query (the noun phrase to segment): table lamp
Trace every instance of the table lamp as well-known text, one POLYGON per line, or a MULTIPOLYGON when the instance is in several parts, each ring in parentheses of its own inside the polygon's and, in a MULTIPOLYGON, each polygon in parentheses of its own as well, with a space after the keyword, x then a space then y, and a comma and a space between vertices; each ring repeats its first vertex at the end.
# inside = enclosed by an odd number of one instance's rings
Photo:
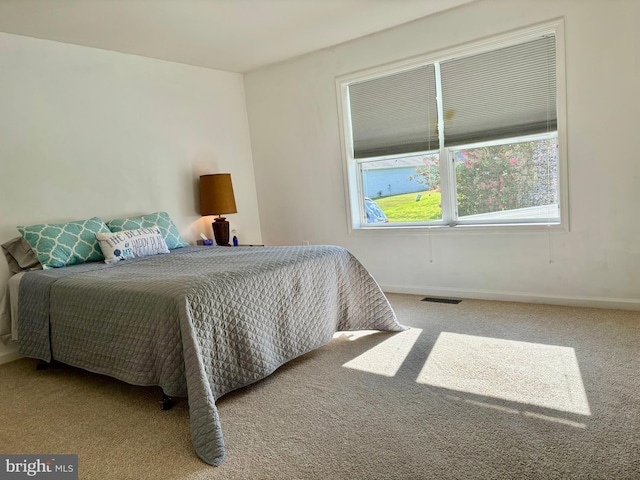
POLYGON ((229 245, 229 223, 221 215, 226 214, 237 213, 231 177, 227 172, 222 174, 212 174, 200 176, 200 212, 202 216, 209 215, 219 215, 212 224, 215 241, 217 245, 224 246, 229 245))

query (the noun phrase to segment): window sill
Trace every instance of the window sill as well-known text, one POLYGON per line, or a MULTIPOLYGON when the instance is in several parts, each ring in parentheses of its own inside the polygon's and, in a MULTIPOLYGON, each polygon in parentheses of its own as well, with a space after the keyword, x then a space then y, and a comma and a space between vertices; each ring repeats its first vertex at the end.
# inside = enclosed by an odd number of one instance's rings
POLYGON ((453 226, 445 225, 413 225, 409 224, 405 225, 401 224, 370 225, 355 227, 351 227, 349 234, 358 235, 368 235, 372 234, 391 235, 422 235, 426 233, 439 235, 482 234, 525 234, 549 232, 560 233, 569 233, 568 225, 560 223, 551 224, 547 223, 523 223, 521 224, 461 224, 453 226))

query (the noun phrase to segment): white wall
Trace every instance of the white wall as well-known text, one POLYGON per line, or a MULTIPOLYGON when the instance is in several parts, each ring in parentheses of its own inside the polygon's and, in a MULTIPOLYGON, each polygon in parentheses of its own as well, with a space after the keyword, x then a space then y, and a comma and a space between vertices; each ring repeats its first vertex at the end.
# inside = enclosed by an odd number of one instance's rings
POLYGON ((245 83, 263 238, 269 244, 329 243, 345 246, 359 258, 387 291, 634 308, 640 308, 640 232, 637 212, 640 201, 640 164, 637 145, 640 106, 638 46, 640 42, 640 2, 629 0, 607 2, 599 0, 513 1, 488 0, 480 1, 351 42, 246 74, 245 83), (560 17, 565 18, 570 232, 547 231, 496 233, 466 229, 400 232, 349 231, 343 162, 341 156, 335 86, 337 76, 464 43, 560 17))
MULTIPOLYGON (((260 231, 243 83, 241 75, 100 50, 0 33, 0 243, 18 235, 15 226, 46 222, 62 222, 98 216, 106 220, 164 210, 170 214, 187 241, 194 243, 201 229, 210 237, 212 217, 201 218, 198 212, 198 179, 200 174, 226 172, 231 173, 239 213, 227 217, 243 243, 262 243, 260 231)), ((5 257, 0 254, 0 288, 7 275, 5 257)), ((0 359, 8 350, 0 345, 0 359)))

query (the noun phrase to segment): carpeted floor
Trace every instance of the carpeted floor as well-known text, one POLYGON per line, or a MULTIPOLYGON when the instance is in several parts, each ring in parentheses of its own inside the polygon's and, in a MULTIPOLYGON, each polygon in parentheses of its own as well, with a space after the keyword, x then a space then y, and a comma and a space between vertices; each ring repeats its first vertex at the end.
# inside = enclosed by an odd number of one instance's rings
POLYGON ((634 312, 467 300, 457 305, 422 302, 419 296, 390 294, 389 298, 401 323, 413 328, 400 334, 351 332, 340 334, 329 344, 286 365, 266 380, 221 398, 218 403, 227 449, 226 461, 219 468, 207 466, 195 455, 191 443, 186 400, 182 400, 170 411, 159 410, 160 389, 137 387, 62 365, 36 372, 34 360, 24 359, 0 366, 0 453, 78 453, 81 479, 612 479, 640 479, 640 312, 634 312))

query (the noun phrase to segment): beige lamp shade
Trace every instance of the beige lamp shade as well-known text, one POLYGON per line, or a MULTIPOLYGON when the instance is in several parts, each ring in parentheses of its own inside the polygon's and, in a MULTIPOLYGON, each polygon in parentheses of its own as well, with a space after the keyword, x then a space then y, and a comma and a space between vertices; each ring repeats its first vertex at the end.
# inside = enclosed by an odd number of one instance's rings
POLYGON ((201 215, 219 215, 237 213, 231 177, 227 172, 222 174, 213 174, 200 176, 200 211, 201 215))

